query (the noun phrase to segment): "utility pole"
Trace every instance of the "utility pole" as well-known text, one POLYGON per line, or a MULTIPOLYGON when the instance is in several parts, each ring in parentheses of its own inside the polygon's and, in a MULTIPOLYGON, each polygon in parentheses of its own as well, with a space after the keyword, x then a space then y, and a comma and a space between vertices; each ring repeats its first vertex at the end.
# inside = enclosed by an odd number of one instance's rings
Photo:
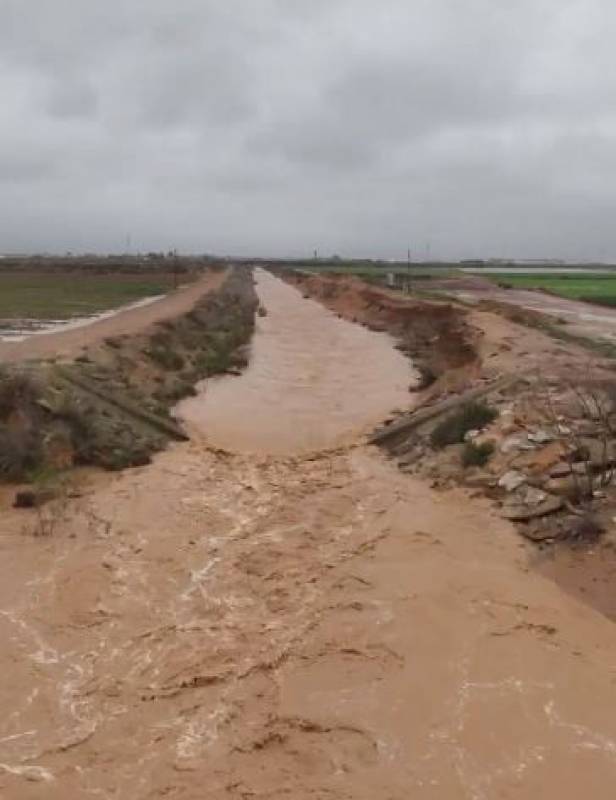
POLYGON ((173 263, 172 267, 173 273, 173 286, 174 290, 177 290, 179 281, 179 263, 178 252, 175 247, 173 250, 173 263))

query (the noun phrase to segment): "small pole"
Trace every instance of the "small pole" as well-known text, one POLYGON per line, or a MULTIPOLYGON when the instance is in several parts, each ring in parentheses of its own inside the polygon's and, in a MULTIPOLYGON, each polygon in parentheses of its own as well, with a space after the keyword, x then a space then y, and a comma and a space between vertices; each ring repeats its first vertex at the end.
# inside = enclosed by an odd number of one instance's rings
POLYGON ((411 252, 410 247, 407 250, 407 292, 410 292, 411 274, 411 252))
POLYGON ((179 277, 179 263, 177 249, 174 248, 173 253, 173 287, 176 291, 178 287, 179 277))

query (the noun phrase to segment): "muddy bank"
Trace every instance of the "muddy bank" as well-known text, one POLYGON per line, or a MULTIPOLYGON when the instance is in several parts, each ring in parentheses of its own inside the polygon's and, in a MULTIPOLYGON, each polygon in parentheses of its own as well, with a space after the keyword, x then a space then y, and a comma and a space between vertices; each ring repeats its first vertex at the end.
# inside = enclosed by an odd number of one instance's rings
POLYGON ((365 325, 373 330, 386 331, 395 338, 401 350, 410 356, 423 377, 423 384, 427 386, 446 374, 448 381, 454 381, 456 372, 464 374, 478 367, 477 343, 478 333, 467 320, 465 310, 451 304, 411 299, 369 285, 357 279, 338 276, 311 275, 306 273, 282 272, 284 278, 346 319, 365 325))
POLYGON ((179 399, 194 392, 196 383, 203 378, 242 368, 247 360, 244 349, 252 334, 257 303, 250 271, 237 269, 226 273, 220 286, 203 294, 188 312, 173 318, 166 318, 137 332, 109 336, 83 348, 76 360, 31 362, 24 366, 5 367, 0 378, 0 475, 9 480, 32 479, 79 464, 91 464, 116 469, 144 464, 172 438, 186 438, 170 411, 179 399))
POLYGON ((178 416, 203 431, 209 444, 237 452, 289 454, 339 446, 370 430, 394 409, 408 407, 411 397, 408 390, 417 382, 417 376, 408 359, 393 347, 394 341, 386 334, 373 332, 339 318, 318 303, 303 298, 298 290, 263 270, 256 270, 256 287, 263 315, 257 318, 249 365, 240 377, 224 377, 208 382, 197 395, 182 402, 178 408, 178 416))

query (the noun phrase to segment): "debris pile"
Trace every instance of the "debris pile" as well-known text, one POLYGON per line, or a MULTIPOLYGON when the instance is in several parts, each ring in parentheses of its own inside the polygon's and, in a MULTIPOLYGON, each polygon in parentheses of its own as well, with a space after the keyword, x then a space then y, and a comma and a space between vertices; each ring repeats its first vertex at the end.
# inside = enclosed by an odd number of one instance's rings
POLYGON ((373 443, 380 444, 395 458, 401 470, 429 478, 436 489, 460 485, 486 493, 496 501, 503 517, 517 523, 521 534, 534 541, 588 537, 590 528, 595 536, 603 527, 601 520, 614 515, 610 508, 616 508, 616 492, 613 487, 616 470, 616 382, 588 381, 573 388, 565 384, 549 385, 538 377, 518 378, 505 385, 500 381, 419 409, 390 422, 372 437, 373 443), (480 406, 490 410, 492 419, 483 425, 472 426, 471 402, 477 404, 477 396, 482 396, 480 406), (484 453, 486 457, 474 461, 468 457, 468 447, 484 453), (443 430, 455 430, 456 438, 443 440, 443 430), (466 416, 469 422, 465 431, 457 423, 466 416), (593 517, 593 525, 587 524, 589 517, 593 517))

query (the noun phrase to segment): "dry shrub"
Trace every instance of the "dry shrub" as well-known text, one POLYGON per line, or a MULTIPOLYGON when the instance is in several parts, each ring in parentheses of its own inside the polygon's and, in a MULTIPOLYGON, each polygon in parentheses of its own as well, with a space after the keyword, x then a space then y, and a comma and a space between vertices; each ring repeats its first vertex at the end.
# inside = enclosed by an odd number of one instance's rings
POLYGON ((455 412, 444 419, 436 426, 431 435, 431 443, 434 448, 441 449, 446 446, 463 442, 467 431, 480 429, 494 420, 498 412, 484 403, 471 402, 462 406, 455 412))
POLYGON ((467 442, 462 453, 462 463, 464 467, 477 466, 483 466, 488 462, 494 451, 494 444, 491 442, 486 442, 479 444, 472 442, 467 442))
POLYGON ((29 471, 36 468, 40 462, 42 455, 42 449, 40 433, 33 429, 10 429, 4 425, 0 427, 0 478, 10 481, 18 481, 26 477, 29 471))
POLYGON ((0 420, 4 421, 15 411, 31 408, 36 402, 40 395, 40 388, 30 375, 20 372, 10 372, 5 369, 0 369, 0 420))

